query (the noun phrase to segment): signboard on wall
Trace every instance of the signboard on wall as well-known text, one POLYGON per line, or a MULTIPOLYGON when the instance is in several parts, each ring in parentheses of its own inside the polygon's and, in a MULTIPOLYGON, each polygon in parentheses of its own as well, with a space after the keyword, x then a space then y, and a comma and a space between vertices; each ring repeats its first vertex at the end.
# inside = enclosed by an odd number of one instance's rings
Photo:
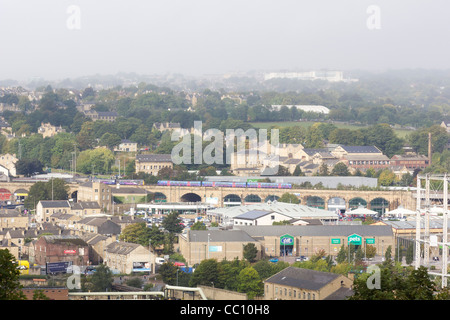
POLYGON ((72 261, 65 261, 63 262, 55 262, 51 263, 47 262, 46 265, 46 272, 47 274, 58 273, 65 273, 67 272, 67 268, 72 265, 72 261))
POLYGON ((331 240, 331 244, 340 244, 341 243, 341 239, 339 238, 332 238, 331 240))
POLYGON ((361 245, 362 243, 362 237, 356 234, 355 234, 348 236, 348 244, 357 245, 361 245))
POLYGON ((151 271, 149 262, 133 262, 133 267, 132 271, 135 272, 147 272, 151 271))
POLYGON ((209 246, 209 252, 222 252, 222 246, 209 246))
POLYGON ((287 234, 280 237, 280 245, 293 245, 294 243, 294 237, 291 236, 287 234))

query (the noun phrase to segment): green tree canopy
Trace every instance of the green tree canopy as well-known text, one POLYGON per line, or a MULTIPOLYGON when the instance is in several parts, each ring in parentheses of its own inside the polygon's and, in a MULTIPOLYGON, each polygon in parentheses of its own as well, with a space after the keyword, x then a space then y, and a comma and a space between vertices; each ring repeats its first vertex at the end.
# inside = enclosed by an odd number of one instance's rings
POLYGON ((300 201, 296 195, 289 193, 285 193, 276 201, 280 202, 296 204, 300 203, 300 201))
POLYGON ((90 277, 90 281, 92 285, 94 293, 95 292, 102 292, 111 291, 113 280, 113 276, 112 272, 109 268, 109 267, 103 264, 101 264, 96 268, 96 272, 91 275, 90 277))
POLYGON ((15 258, 7 249, 0 249, 0 300, 27 300, 21 289, 22 287, 20 284, 19 279, 20 271, 18 270, 15 258))
POLYGON ((42 200, 68 200, 68 195, 69 187, 65 181, 57 178, 58 179, 51 179, 50 181, 46 182, 39 181, 32 185, 24 202, 24 207, 34 209, 38 202, 42 200))

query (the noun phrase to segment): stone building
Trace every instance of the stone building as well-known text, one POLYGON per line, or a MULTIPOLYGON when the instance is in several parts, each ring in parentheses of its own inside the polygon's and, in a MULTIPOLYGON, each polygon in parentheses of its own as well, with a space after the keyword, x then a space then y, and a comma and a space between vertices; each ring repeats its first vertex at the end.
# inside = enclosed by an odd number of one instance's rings
POLYGON ((250 243, 254 244, 260 254, 261 250, 261 246, 260 243, 243 231, 237 230, 231 230, 227 231, 221 230, 192 230, 187 233, 179 236, 179 246, 180 252, 185 258, 189 266, 200 262, 205 259, 215 258, 219 261, 224 259, 231 260, 237 258, 243 260, 244 246, 250 243))
POLYGON ((140 155, 136 155, 135 166, 136 173, 143 172, 150 174, 155 176, 158 175, 159 170, 163 168, 173 168, 172 158, 170 154, 144 154, 140 155))
POLYGON ((288 267, 264 281, 264 299, 270 300, 343 300, 354 293, 351 288, 353 282, 352 280, 342 275, 331 273, 293 267, 288 267))
POLYGON ((139 244, 116 241, 106 246, 105 251, 105 263, 113 272, 120 273, 124 273, 128 274, 134 272, 148 272, 154 268, 155 262, 155 256, 146 248, 139 244))

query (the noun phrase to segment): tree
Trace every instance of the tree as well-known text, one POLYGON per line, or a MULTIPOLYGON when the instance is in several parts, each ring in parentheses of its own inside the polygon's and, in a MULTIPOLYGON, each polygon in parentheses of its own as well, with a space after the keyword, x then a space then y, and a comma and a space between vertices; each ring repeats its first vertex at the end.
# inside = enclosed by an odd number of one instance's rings
POLYGON ((320 176, 327 176, 329 175, 328 168, 328 167, 326 163, 322 163, 322 164, 319 169, 318 174, 320 176))
POLYGON ((142 223, 134 223, 129 225, 124 228, 119 237, 120 240, 122 241, 140 244, 146 247, 149 243, 150 236, 150 232, 151 230, 146 226, 145 222, 140 222, 142 223))
POLYGON ((276 201, 281 202, 287 203, 298 204, 300 202, 298 198, 293 194, 289 193, 285 193, 276 201))
POLYGON ((243 251, 243 255, 246 260, 251 263, 255 261, 257 256, 257 249, 254 243, 249 243, 245 245, 244 246, 243 251))
POLYGON ((24 206, 27 208, 31 208, 35 209, 35 205, 42 200, 67 200, 69 188, 65 181, 61 179, 53 179, 45 183, 41 181, 35 183, 31 186, 27 197, 24 202, 24 206))
POLYGON ((331 174, 333 176, 346 176, 350 175, 348 168, 344 163, 340 162, 333 167, 331 174))
POLYGON ((388 261, 392 259, 392 247, 390 246, 389 245, 385 253, 385 260, 388 261))
POLYGON ((133 287, 141 289, 139 288, 141 288, 143 284, 143 280, 139 277, 131 277, 133 278, 129 278, 126 282, 127 285, 133 287))
POLYGON ((411 265, 414 259, 414 249, 412 245, 409 245, 406 251, 406 253, 405 260, 406 264, 411 265))
POLYGON ((380 185, 385 186, 392 186, 396 178, 395 174, 391 171, 387 169, 388 170, 383 170, 380 174, 378 178, 380 185))
POLYGON ((367 258, 371 258, 375 257, 376 253, 376 247, 372 245, 367 245, 366 247, 365 254, 367 258))
POLYGON ((181 224, 181 220, 178 213, 174 211, 174 212, 169 213, 164 219, 162 223, 163 228, 169 232, 173 234, 179 233, 183 230, 183 226, 181 224))
POLYGON ((38 290, 34 290, 32 299, 35 300, 50 300, 50 298, 45 295, 43 289, 36 289, 38 290))
POLYGON ((344 246, 345 245, 342 245, 338 253, 336 260, 338 263, 342 263, 346 261, 347 259, 347 251, 344 246))
POLYGON ((36 173, 41 174, 39 173, 43 173, 43 164, 37 159, 21 159, 16 162, 15 165, 16 170, 17 174, 23 175, 27 177, 28 177, 36 173))
POLYGON ((190 282, 190 286, 195 286, 200 285, 211 286, 213 282, 217 288, 221 286, 218 287, 220 270, 217 260, 213 259, 206 259, 201 262, 195 270, 190 282))
POLYGON ((178 268, 171 262, 166 262, 161 265, 158 272, 162 277, 163 282, 170 285, 176 285, 177 272, 178 268))
POLYGON ((156 247, 162 245, 164 242, 164 234, 159 228, 159 227, 154 224, 153 224, 149 231, 149 239, 152 247, 156 247))
POLYGON ((121 143, 122 140, 118 134, 106 132, 107 133, 103 134, 101 138, 100 137, 99 145, 104 146, 105 146, 111 150, 112 150, 121 143))
POLYGON ((207 229, 205 224, 203 222, 199 221, 196 222, 191 226, 190 230, 205 230, 207 229))
POLYGON ((257 271, 259 275, 261 280, 264 280, 268 278, 274 274, 273 271, 273 263, 272 263, 267 260, 260 260, 253 265, 253 268, 257 271))
POLYGON ((22 287, 19 281, 20 271, 18 270, 15 258, 7 249, 1 249, 0 252, 0 300, 27 300, 21 289, 22 287))
POLYGON ((86 150, 81 152, 77 159, 77 171, 87 174, 95 174, 93 173, 102 174, 107 174, 111 172, 111 167, 115 159, 114 155, 110 149, 104 147, 86 150))
POLYGON ((96 272, 92 275, 90 277, 90 283, 91 281, 93 287, 93 291, 98 292, 103 292, 110 291, 112 287, 113 280, 113 276, 112 272, 109 268, 109 267, 103 264, 101 264, 96 268, 96 272))
POLYGON ((305 175, 302 171, 299 165, 298 164, 295 168, 295 169, 292 175, 295 176, 305 176, 305 175))
POLYGON ((242 292, 247 294, 248 298, 251 299, 255 298, 256 296, 260 296, 264 294, 263 284, 258 273, 255 269, 251 267, 247 267, 242 270, 239 274, 238 279, 238 292, 242 292))

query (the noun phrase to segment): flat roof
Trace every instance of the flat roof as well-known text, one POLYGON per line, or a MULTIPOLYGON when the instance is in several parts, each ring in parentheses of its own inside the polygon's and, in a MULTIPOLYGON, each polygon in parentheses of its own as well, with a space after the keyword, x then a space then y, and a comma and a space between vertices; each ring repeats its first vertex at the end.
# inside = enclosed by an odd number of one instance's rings
POLYGON ((271 203, 262 203, 247 205, 236 206, 220 208, 213 209, 208 211, 208 214, 218 215, 222 215, 224 217, 233 218, 248 212, 256 210, 259 211, 269 211, 274 212, 285 215, 292 218, 304 218, 308 217, 312 218, 337 219, 338 215, 334 211, 330 211, 311 207, 304 205, 298 204, 294 204, 279 202, 273 202, 271 203))
POLYGON ((357 234, 363 237, 380 236, 393 236, 393 232, 391 226, 377 225, 312 225, 302 226, 304 225, 296 226, 291 225, 275 226, 246 226, 236 225, 232 227, 235 229, 242 230, 252 237, 271 236, 278 237, 287 234, 294 236, 324 236, 347 237, 353 234, 357 234))

